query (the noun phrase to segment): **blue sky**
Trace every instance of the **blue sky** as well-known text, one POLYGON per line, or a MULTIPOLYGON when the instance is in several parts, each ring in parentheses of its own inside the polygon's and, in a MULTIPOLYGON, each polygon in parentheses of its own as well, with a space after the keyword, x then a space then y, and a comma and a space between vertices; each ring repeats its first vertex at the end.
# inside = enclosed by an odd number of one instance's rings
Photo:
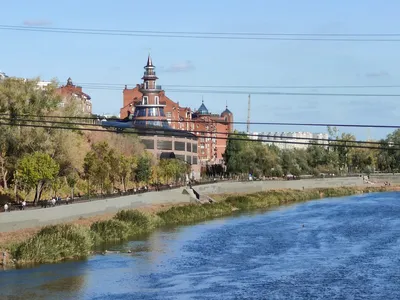
MULTIPOLYGON (((63 83, 70 76, 75 83, 109 83, 134 85, 140 81, 147 55, 150 48, 154 63, 158 68, 159 84, 170 85, 327 85, 393 85, 400 84, 399 64, 400 42, 333 42, 193 39, 65 34, 7 31, 0 29, 1 52, 0 69, 11 76, 33 77, 39 76, 44 80, 56 78, 63 83)), ((85 0, 55 1, 33 1, 13 0, 2 3, 0 13, 0 25, 15 25, 128 30, 238 32, 289 33, 395 33, 400 27, 400 2, 395 0, 376 1, 368 0, 349 1, 341 0, 320 1, 316 0, 284 0, 278 1, 258 0, 204 1, 170 0, 136 1, 132 0, 106 1, 85 0)), ((397 98, 252 95, 251 119, 255 122, 280 122, 398 124, 400 109, 397 98)), ((200 106, 203 95, 206 106, 213 112, 218 113, 223 111, 227 102, 237 121, 245 121, 247 117, 247 95, 176 93, 167 91, 168 96, 182 105, 194 108, 200 106)), ((122 90, 85 89, 92 96, 94 113, 117 113, 122 103, 122 90)), ((400 88, 384 89, 342 90, 300 90, 304 92, 390 93, 400 95, 400 88)), ((251 131, 325 131, 325 128, 301 128, 253 125, 251 131)), ((371 137, 379 138, 386 134, 388 130, 370 129, 371 137)), ((360 139, 367 137, 367 130, 344 129, 357 134, 360 139)), ((296 90, 281 89, 275 91, 292 92, 296 90)))

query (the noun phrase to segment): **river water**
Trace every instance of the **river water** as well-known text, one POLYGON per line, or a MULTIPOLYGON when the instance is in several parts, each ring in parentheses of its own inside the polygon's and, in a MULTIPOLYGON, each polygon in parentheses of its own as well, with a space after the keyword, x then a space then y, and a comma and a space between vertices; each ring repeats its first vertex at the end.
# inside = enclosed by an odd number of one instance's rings
POLYGON ((157 231, 144 239, 115 246, 114 250, 132 250, 132 253, 115 253, 94 256, 87 260, 45 265, 33 268, 0 272, 0 299, 304 299, 400 299, 400 193, 381 193, 309 202, 281 208, 273 211, 249 214, 209 221, 195 225, 157 231))

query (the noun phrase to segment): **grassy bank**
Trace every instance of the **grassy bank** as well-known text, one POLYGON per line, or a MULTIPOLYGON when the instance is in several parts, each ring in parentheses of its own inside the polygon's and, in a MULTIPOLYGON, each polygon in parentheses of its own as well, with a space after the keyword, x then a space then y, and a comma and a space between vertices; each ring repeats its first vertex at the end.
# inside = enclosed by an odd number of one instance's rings
POLYGON ((55 262, 68 259, 90 256, 93 246, 103 243, 124 241, 143 233, 150 232, 159 227, 167 225, 176 225, 196 222, 223 216, 231 215, 235 211, 249 211, 257 209, 266 209, 280 205, 293 203, 329 197, 337 197, 369 192, 380 192, 394 189, 391 187, 342 187, 338 188, 326 188, 299 190, 274 190, 243 195, 239 194, 219 196, 218 203, 198 204, 191 204, 183 206, 172 207, 167 210, 153 213, 145 213, 134 210, 126 210, 118 212, 112 219, 94 222, 90 227, 68 224, 64 224, 45 227, 32 237, 22 242, 12 246, 9 250, 16 264, 41 263, 55 262))

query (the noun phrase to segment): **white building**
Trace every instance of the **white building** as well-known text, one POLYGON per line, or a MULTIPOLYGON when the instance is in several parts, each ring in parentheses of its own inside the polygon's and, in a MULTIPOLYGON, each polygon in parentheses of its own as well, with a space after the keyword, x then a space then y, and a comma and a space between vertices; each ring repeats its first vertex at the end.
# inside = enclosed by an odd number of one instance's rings
POLYGON ((263 132, 261 133, 252 133, 249 137, 252 139, 257 139, 261 141, 267 145, 274 145, 281 149, 306 149, 310 143, 315 144, 328 145, 328 141, 329 135, 326 133, 299 132, 263 132))
MULTIPOLYGON (((47 86, 51 84, 53 82, 49 81, 39 81, 37 84, 37 86, 41 89, 42 89, 47 86)), ((4 72, 0 71, 0 80, 5 80, 3 79, 10 77, 8 76, 4 72)), ((26 79, 22 79, 26 81, 28 79, 24 78, 26 79)))
POLYGON ((50 81, 39 81, 37 84, 40 89, 43 89, 47 86, 53 83, 50 81))
POLYGON ((254 133, 247 133, 249 138, 249 139, 253 140, 257 140, 259 139, 258 135, 260 134, 256 132, 252 132, 254 133))
POLYGON ((3 80, 8 77, 4 72, 0 71, 0 80, 3 80))

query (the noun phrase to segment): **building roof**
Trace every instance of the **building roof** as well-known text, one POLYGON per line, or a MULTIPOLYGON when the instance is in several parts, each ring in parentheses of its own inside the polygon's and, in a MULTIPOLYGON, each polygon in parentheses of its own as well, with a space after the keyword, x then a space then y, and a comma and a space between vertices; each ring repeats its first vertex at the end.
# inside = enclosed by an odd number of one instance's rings
POLYGON ((228 106, 226 106, 226 108, 222 113, 221 115, 228 114, 232 114, 232 113, 228 108, 228 106))
POLYGON ((150 55, 149 53, 147 62, 146 67, 153 67, 153 65, 152 60, 150 55))
POLYGON ((177 129, 173 129, 169 127, 168 128, 155 126, 151 127, 152 126, 134 126, 132 122, 114 121, 102 121, 101 124, 102 127, 119 129, 120 130, 125 130, 129 132, 135 133, 141 136, 152 136, 156 135, 161 136, 169 136, 184 137, 193 139, 197 139, 197 136, 191 132, 177 129))
POLYGON ((204 101, 202 101, 202 103, 198 110, 197 111, 198 114, 206 115, 210 113, 209 112, 207 108, 204 104, 204 101))

